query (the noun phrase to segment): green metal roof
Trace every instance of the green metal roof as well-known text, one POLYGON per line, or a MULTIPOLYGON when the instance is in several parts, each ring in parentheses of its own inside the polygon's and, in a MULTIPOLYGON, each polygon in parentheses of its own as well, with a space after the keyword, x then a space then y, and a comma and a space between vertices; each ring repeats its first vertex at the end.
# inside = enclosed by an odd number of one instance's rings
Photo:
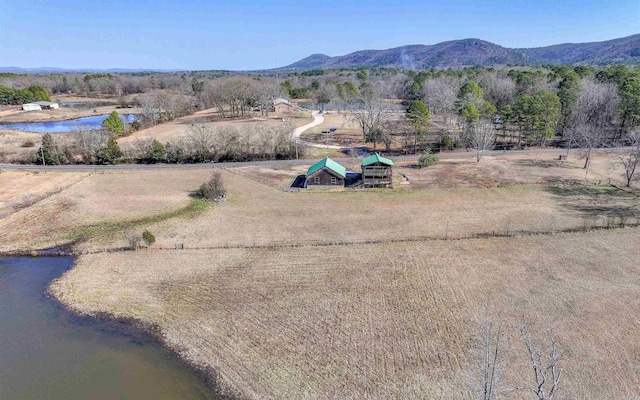
POLYGON ((330 158, 326 157, 326 158, 313 165, 309 168, 307 172, 307 176, 308 176, 323 168, 327 168, 331 170, 339 175, 344 178, 346 177, 346 169, 342 166, 330 158))
POLYGON ((394 164, 392 160, 386 158, 381 156, 377 153, 374 153, 373 155, 366 157, 362 160, 362 166, 366 166, 371 165, 377 163, 381 163, 389 166, 393 166, 394 164))

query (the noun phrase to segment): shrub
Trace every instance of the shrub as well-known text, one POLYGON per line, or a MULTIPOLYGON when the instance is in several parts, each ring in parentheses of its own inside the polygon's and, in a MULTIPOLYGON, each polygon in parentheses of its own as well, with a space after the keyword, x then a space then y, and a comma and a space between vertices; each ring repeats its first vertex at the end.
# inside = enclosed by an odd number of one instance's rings
POLYGON ((156 241, 155 237, 150 231, 146 230, 142 233, 142 239, 146 244, 147 246, 151 246, 156 241))
POLYGON ((140 130, 142 128, 142 124, 140 121, 136 120, 134 120, 130 125, 131 130, 135 132, 136 131, 140 130))
POLYGON ((202 184, 197 192, 197 195, 207 201, 218 201, 226 196, 226 190, 223 182, 222 175, 219 171, 215 171, 212 175, 211 179, 206 183, 202 184))
POLYGON ((432 154, 429 150, 425 150, 420 156, 418 159, 418 163, 420 167, 421 168, 430 166, 439 161, 439 158, 432 154))
POLYGON ((451 149, 453 145, 453 141, 451 137, 448 135, 444 135, 441 142, 442 147, 446 149, 451 149))
POLYGON ((127 247, 131 250, 136 250, 139 244, 142 239, 142 237, 132 229, 127 227, 124 231, 124 238, 127 244, 127 247))

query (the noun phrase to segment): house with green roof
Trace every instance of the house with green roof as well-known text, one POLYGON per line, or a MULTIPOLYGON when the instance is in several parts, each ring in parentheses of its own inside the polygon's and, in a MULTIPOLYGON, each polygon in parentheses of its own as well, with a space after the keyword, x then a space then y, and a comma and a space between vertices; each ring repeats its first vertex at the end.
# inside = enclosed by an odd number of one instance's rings
POLYGON ((306 175, 306 188, 327 188, 344 187, 346 178, 346 168, 329 158, 327 156, 326 158, 316 163, 309 168, 306 175))
POLYGON ((364 158, 362 161, 362 179, 364 188, 383 187, 392 187, 393 183, 392 176, 392 168, 394 164, 393 161, 387 158, 380 156, 378 152, 364 158))

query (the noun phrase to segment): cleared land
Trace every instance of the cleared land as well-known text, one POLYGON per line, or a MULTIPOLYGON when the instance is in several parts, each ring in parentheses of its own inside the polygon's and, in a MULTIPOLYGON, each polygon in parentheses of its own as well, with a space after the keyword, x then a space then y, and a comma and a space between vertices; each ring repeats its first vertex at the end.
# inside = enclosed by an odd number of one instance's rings
POLYGON ((31 158, 35 154, 41 143, 43 134, 40 133, 26 132, 14 130, 3 130, 0 124, 0 162, 5 163, 22 162, 31 158))
POLYGON ((306 166, 264 167, 242 167, 225 170, 223 174, 229 195, 226 201, 204 212, 202 217, 186 222, 172 213, 183 211, 190 215, 194 201, 190 196, 211 174, 205 169, 128 171, 93 174, 78 185, 51 196, 45 200, 0 219, 1 250, 50 247, 60 243, 82 240, 83 251, 124 246, 123 230, 130 225, 151 229, 160 247, 171 247, 181 242, 188 248, 206 248, 232 246, 321 244, 432 238, 462 238, 476 235, 511 234, 518 231, 545 232, 624 223, 632 224, 638 221, 640 202, 636 194, 607 185, 584 184, 579 180, 584 171, 572 164, 556 165, 549 155, 537 161, 520 158, 485 160, 479 164, 470 161, 446 160, 432 169, 396 168, 396 172, 410 177, 409 184, 398 184, 397 189, 335 192, 305 192, 293 193, 284 191, 295 177, 306 170, 306 166))
MULTIPOLYGON (((22 181, 19 193, 39 193, 44 198, 23 208, 11 206, 14 195, 4 195, 5 216, 0 217, 0 251, 46 247, 77 240, 76 251, 96 253, 79 256, 77 266, 52 285, 51 291, 68 306, 86 315, 101 312, 138 320, 157 329, 169 346, 194 363, 218 375, 222 392, 255 398, 469 398, 485 305, 489 300, 492 320, 503 325, 504 383, 508 386, 526 386, 531 373, 517 328, 528 323, 535 339, 542 344, 552 328, 566 354, 561 394, 569 398, 633 398, 640 383, 640 348, 636 339, 640 332, 640 227, 568 234, 558 231, 637 223, 640 212, 638 192, 608 185, 607 155, 598 155, 587 183, 578 158, 560 164, 553 155, 489 157, 478 163, 468 160, 444 160, 430 168, 418 169, 409 164, 396 166, 394 172, 409 179, 392 190, 286 191, 293 178, 306 170, 306 166, 244 166, 221 171, 229 193, 226 201, 205 208, 190 196, 212 173, 202 169, 139 170, 86 174, 31 174, 11 172, 0 173, 0 192, 22 181), (154 250, 111 253, 100 251, 124 246, 123 231, 150 229, 158 239, 154 250), (556 232, 551 234, 492 237, 516 232, 556 232), (52 178, 65 182, 65 190, 57 190, 52 178), (162 250, 183 242, 185 250, 162 250)), ((525 398, 529 395, 519 390, 511 398, 525 398)))
POLYGON ((186 139, 190 126, 195 123, 203 123, 208 125, 215 129, 229 126, 236 127, 240 127, 261 124, 269 126, 281 125, 284 117, 292 122, 295 127, 307 124, 312 119, 309 113, 301 112, 300 114, 283 116, 275 113, 271 113, 268 118, 259 116, 250 116, 232 119, 230 118, 222 118, 216 109, 206 109, 184 117, 178 118, 172 121, 135 132, 131 135, 118 140, 119 143, 131 143, 139 139, 155 139, 163 143, 170 142, 175 142, 182 139, 186 139))
POLYGON ((6 171, 0 174, 0 211, 0 220, 21 209, 29 207, 45 199, 50 196, 69 188, 87 178, 89 174, 85 173, 50 173, 11 171, 6 171))
MULTIPOLYGON (((202 251, 165 251, 91 255, 81 257, 76 267, 53 285, 52 290, 61 299, 81 313, 108 312, 121 317, 133 317, 160 329, 167 343, 197 365, 218 370, 225 391, 255 398, 469 398, 469 377, 473 378, 480 322, 488 298, 495 321, 502 324, 505 385, 525 386, 532 381, 527 356, 518 334, 519 325, 528 322, 536 339, 545 338, 551 326, 566 353, 561 393, 571 399, 630 398, 636 396, 640 379, 638 335, 640 331, 640 280, 638 228, 622 230, 548 236, 358 245, 317 246, 283 249, 225 249, 202 251)), ((511 398, 529 398, 529 392, 514 392, 511 398)))
MULTIPOLYGON (((25 178, 34 174, 8 171, 0 174, 0 194, 22 179, 20 192, 23 198, 43 198, 29 207, 13 207, 13 212, 0 218, 0 251, 53 247, 70 242, 83 241, 77 247, 77 251, 83 251, 92 243, 109 244, 113 246, 124 246, 123 231, 128 227, 179 216, 189 216, 199 209, 190 195, 211 173, 205 170, 172 170, 168 171, 147 171, 96 173, 89 174, 72 172, 39 174, 29 180, 25 178), (61 191, 55 190, 61 186, 51 186, 58 180, 75 180, 79 182, 61 191)), ((20 201, 8 191, 6 197, 13 202, 20 201)))

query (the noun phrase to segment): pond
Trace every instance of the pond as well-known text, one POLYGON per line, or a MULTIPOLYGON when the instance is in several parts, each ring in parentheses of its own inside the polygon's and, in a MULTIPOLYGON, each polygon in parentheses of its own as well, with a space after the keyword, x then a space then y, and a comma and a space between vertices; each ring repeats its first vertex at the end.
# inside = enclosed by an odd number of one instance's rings
MULTIPOLYGON (((53 122, 14 123, 12 124, 4 124, 0 125, 0 129, 12 129, 31 132, 44 133, 68 133, 80 128, 97 129, 101 128, 103 121, 110 115, 97 115, 70 120, 53 122)), ((121 114, 120 117, 124 122, 131 123, 137 119, 137 114, 121 114)))
POLYGON ((114 326, 123 324, 102 322, 74 316, 45 295, 45 288, 72 265, 73 257, 11 258, 0 258, 0 399, 137 399, 141 398, 186 399, 200 399, 213 398, 212 393, 197 375, 156 343, 130 328, 126 333, 114 326))

